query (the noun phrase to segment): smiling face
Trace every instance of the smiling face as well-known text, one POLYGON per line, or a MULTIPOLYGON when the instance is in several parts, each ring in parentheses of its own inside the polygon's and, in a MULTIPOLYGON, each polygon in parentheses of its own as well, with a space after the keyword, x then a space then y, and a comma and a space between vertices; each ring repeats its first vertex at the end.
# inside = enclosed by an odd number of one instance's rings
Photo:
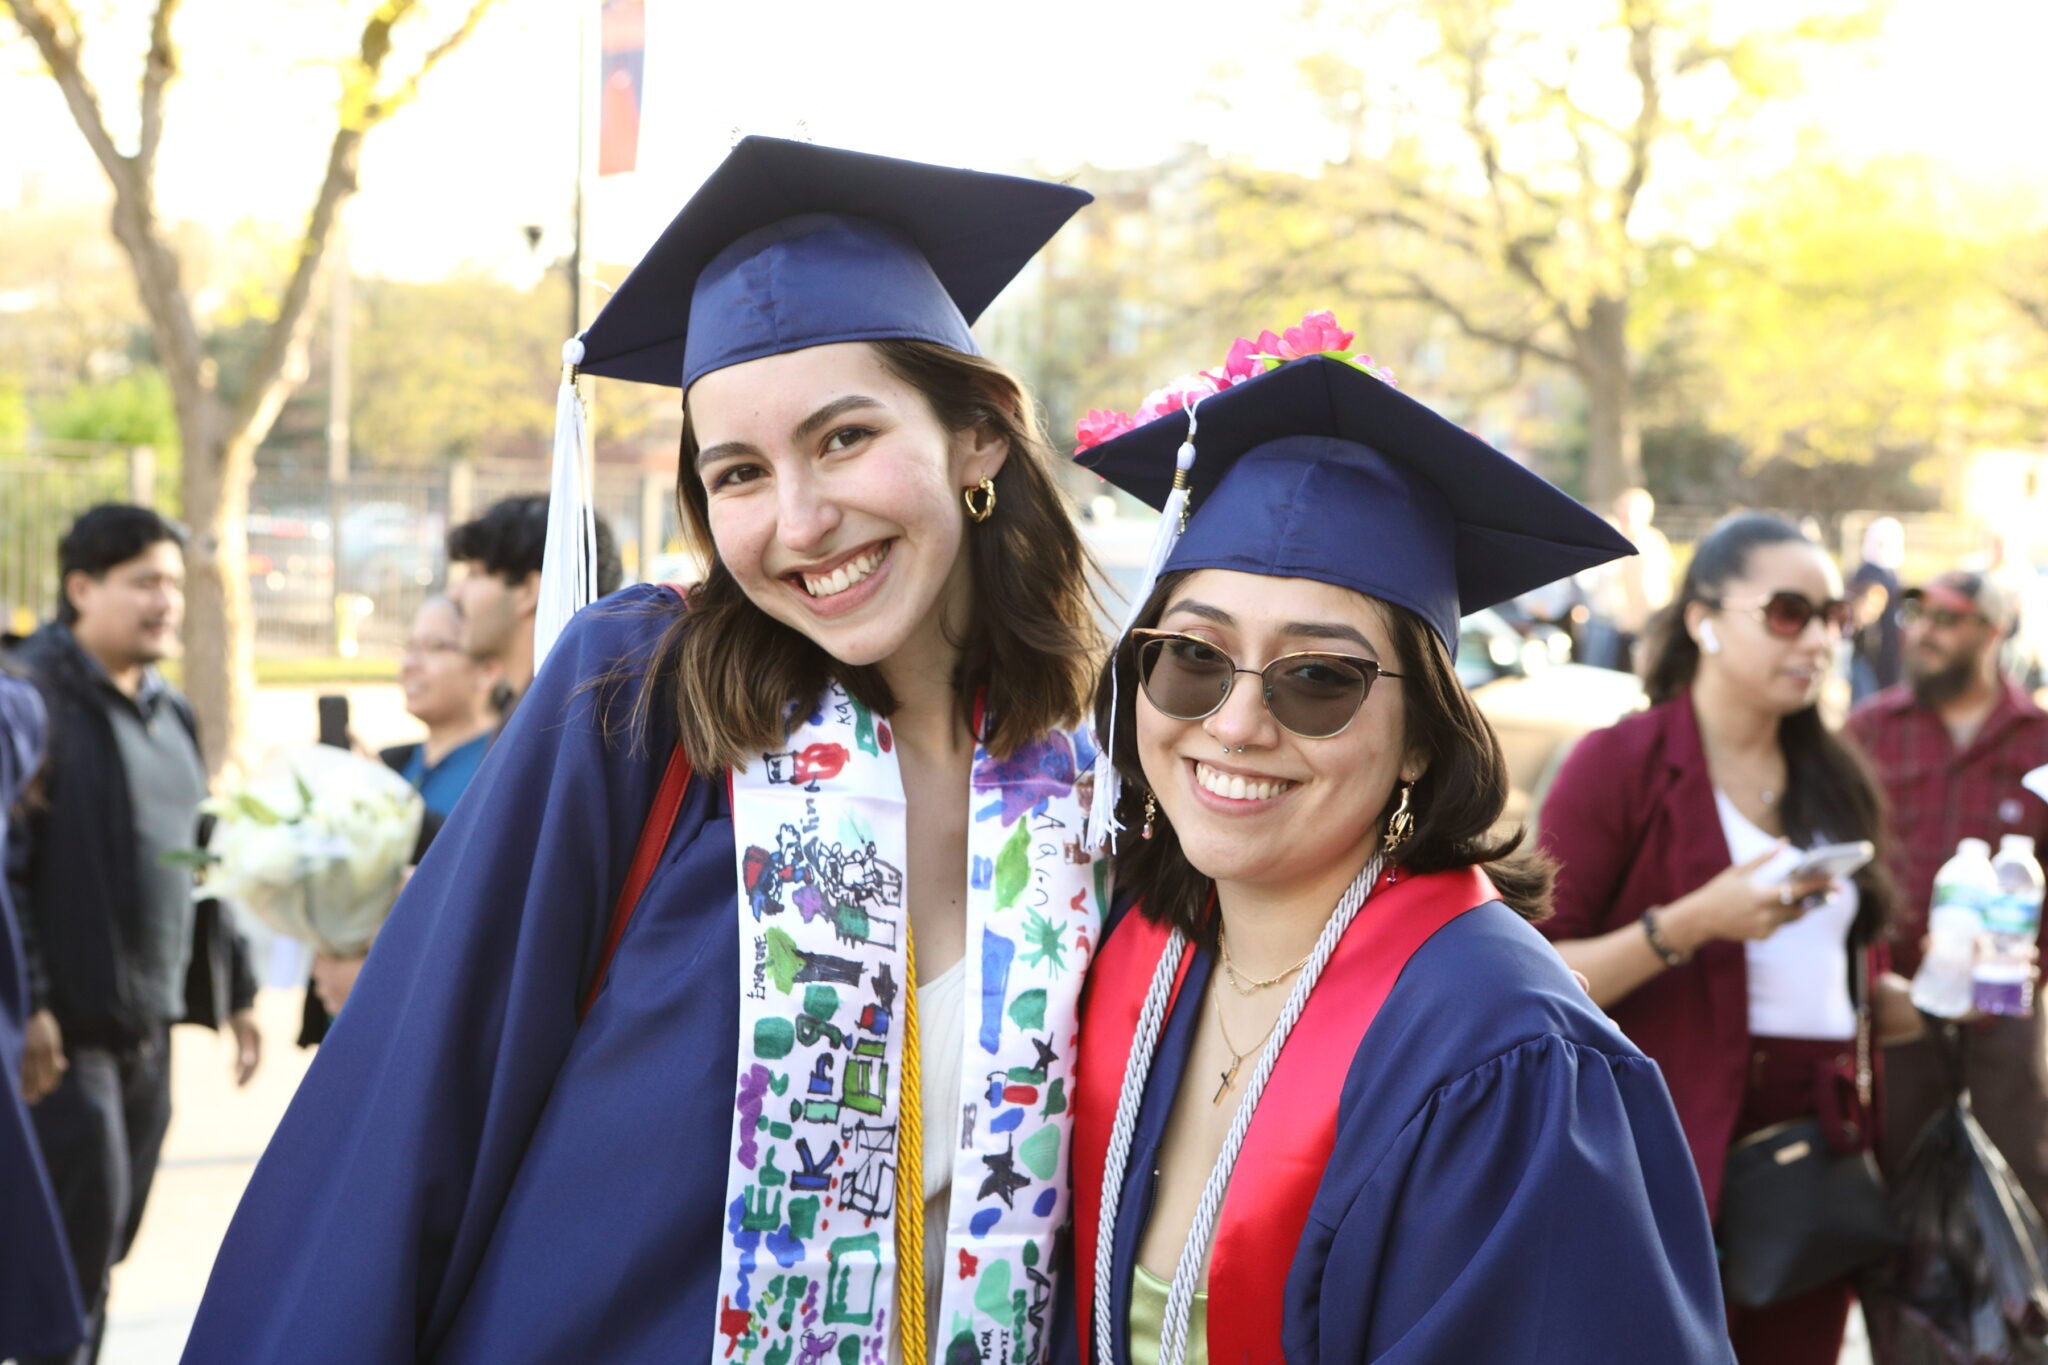
POLYGON ((1815 605, 1843 598, 1842 580, 1830 557, 1818 545, 1799 540, 1758 545, 1750 550, 1742 571, 1722 583, 1715 594, 1719 609, 1697 601, 1687 608, 1687 628, 1702 645, 1698 674, 1703 682, 1728 686, 1732 694, 1748 698, 1783 716, 1816 704, 1834 663, 1843 632, 1817 612, 1796 635, 1787 638, 1769 630, 1762 606, 1778 593, 1794 593, 1815 605), (1708 626, 1719 651, 1704 648, 1708 626))
POLYGON ((948 432, 920 391, 893 375, 865 342, 807 348, 714 371, 692 386, 686 401, 699 452, 694 473, 706 495, 708 521, 719 558, 754 605, 849 665, 887 664, 914 656, 946 667, 972 594, 963 548, 968 526, 960 492, 997 473, 1007 452, 1001 440, 981 431, 948 432))
MULTIPOLYGON (((1240 674, 1221 708, 1201 720, 1178 720, 1161 712, 1142 691, 1136 701, 1137 747, 1146 778, 1190 863, 1228 895, 1236 888, 1255 889, 1263 896, 1335 898, 1378 845, 1379 819, 1397 780, 1415 780, 1421 768, 1406 751, 1406 712, 1402 679, 1378 678, 1348 726, 1330 738, 1304 739, 1281 726, 1264 704, 1260 679, 1240 674)), ((1353 591, 1312 580, 1268 577, 1226 570, 1202 570, 1176 586, 1156 626, 1205 640, 1243 669, 1260 669, 1279 656, 1310 651, 1375 660, 1391 672, 1403 673, 1384 606, 1353 591)))
POLYGON ((464 648, 463 616, 451 600, 434 597, 423 604, 415 615, 401 655, 399 678, 408 713, 430 726, 481 724, 489 688, 497 672, 495 665, 479 663, 464 648))

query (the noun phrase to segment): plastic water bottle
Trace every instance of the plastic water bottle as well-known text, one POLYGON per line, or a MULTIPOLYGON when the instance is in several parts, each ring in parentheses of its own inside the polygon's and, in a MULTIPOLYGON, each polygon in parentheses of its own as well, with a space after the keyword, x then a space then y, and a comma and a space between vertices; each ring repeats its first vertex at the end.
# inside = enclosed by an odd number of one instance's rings
POLYGON ((1974 975, 1974 1005, 1982 1013, 2012 1016, 2031 1016, 2033 1003, 2031 951, 2038 937, 2044 892, 2043 871, 2034 856, 2034 843, 2030 836, 2005 835, 1993 863, 1998 890, 1985 909, 1986 944, 1979 956, 1974 975))
POLYGON ((1978 938, 1983 931, 1985 909, 1998 888, 1987 842, 1966 837, 1935 876, 1929 920, 1930 947, 1910 986, 1913 1003, 1920 1011, 1940 1017, 1957 1019, 1972 1008, 1978 938))

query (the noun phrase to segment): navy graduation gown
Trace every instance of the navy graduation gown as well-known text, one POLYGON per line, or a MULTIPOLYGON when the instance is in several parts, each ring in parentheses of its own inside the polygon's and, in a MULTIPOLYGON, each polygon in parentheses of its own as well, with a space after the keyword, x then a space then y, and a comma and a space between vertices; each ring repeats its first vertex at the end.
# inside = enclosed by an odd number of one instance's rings
POLYGON ((672 1361, 707 1357, 716 1323, 716 1283, 737 1049, 737 933, 730 811, 723 783, 692 781, 671 837, 594 1006, 579 1028, 576 1011, 674 738, 660 713, 644 746, 605 740, 589 678, 645 657, 678 608, 666 588, 630 588, 581 613, 565 634, 381 932, 357 985, 254 1175, 218 1259, 184 1358, 195 1365, 267 1362, 672 1361))
MULTIPOLYGON (((1518 916, 1495 900, 1454 917, 1410 956, 1341 1075, 1333 1151, 1314 1189, 1298 1242, 1276 1250, 1264 1274, 1210 1277, 1211 1341, 1237 1295, 1281 1294, 1281 1348, 1289 1365, 1376 1361, 1414 1365, 1620 1361, 1683 1365, 1731 1362, 1710 1230, 1696 1175, 1660 1074, 1587 999, 1550 947, 1518 916)), ((1118 1365, 1127 1360, 1130 1281, 1151 1200, 1158 1150, 1194 1039, 1213 959, 1192 951, 1141 1107, 1114 1239, 1112 1305, 1118 1365)), ((1077 1245, 1079 1294, 1092 1282, 1093 1245, 1077 1245)), ((1105 986, 1114 934, 1098 960, 1090 991, 1105 986)), ((1099 1004, 1091 997, 1083 1027, 1084 1066, 1099 1004)), ((1078 1359, 1094 1361, 1093 1343, 1068 1336, 1078 1359)), ((1239 1164, 1232 1192, 1262 1175, 1239 1164)), ((1081 1113, 1077 1147, 1099 1125, 1081 1113)))
MULTIPOLYGON (((0 877, 0 1358, 68 1351, 85 1337, 84 1312, 72 1269, 72 1259, 29 1110, 21 1098, 20 1067, 25 1044, 23 1032, 30 1008, 25 954, 6 877, 0 877)), ((15 854, 17 832, 9 817, 42 760, 47 716, 32 683, 0 672, 0 849, 15 854)))

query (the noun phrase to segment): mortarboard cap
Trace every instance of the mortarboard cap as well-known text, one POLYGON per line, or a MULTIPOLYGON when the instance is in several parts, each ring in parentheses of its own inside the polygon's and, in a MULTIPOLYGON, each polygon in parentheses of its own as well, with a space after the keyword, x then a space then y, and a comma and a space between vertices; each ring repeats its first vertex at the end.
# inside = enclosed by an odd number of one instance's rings
POLYGON ((1073 187, 1016 177, 945 167, 753 135, 741 140, 695 193, 608 302, 582 338, 584 373, 682 387, 718 368, 818 345, 859 340, 918 339, 976 354, 968 327, 1034 254, 1093 196, 1073 187))
MULTIPOLYGON (((1320 355, 1299 359, 1199 400, 1197 454, 1189 476, 1189 520, 1163 571, 1215 568, 1328 582, 1412 610, 1455 652, 1460 616, 1633 551, 1634 547, 1599 516, 1475 436, 1379 379, 1341 360, 1320 355)), ((1172 412, 1089 450, 1080 459, 1091 470, 1155 508, 1165 506, 1189 420, 1172 412)))

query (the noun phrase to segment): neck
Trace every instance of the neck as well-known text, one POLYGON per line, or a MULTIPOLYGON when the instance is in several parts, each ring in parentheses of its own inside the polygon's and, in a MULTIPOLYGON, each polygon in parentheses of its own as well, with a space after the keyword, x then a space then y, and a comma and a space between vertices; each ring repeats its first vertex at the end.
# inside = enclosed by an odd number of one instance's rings
POLYGON ((2002 690, 1995 673, 1979 671, 1963 691, 1941 704, 1937 709, 1944 724, 1954 732, 1974 732, 1999 702, 2002 690))
POLYGON ((961 721, 955 679, 960 663, 960 649, 952 642, 964 637, 963 611, 957 602, 942 612, 937 612, 877 668, 894 696, 896 707, 889 721, 901 744, 918 754, 934 757, 971 749, 974 738, 961 721))
POLYGON ((513 633, 501 662, 504 669, 504 680, 516 696, 522 696, 531 684, 534 674, 534 632, 533 617, 522 617, 513 633))
POLYGON ((1218 881, 1217 904, 1233 961, 1241 975, 1262 979, 1286 970, 1310 952, 1342 897, 1378 847, 1376 837, 1319 875, 1301 883, 1285 887, 1218 881))
POLYGON ((427 737, 423 742, 423 756, 429 765, 437 763, 448 753, 468 742, 488 733, 492 723, 482 717, 470 716, 457 721, 429 724, 427 737))
POLYGON ((110 655, 86 639, 78 636, 74 630, 74 637, 85 652, 96 662, 118 690, 131 697, 137 695, 147 665, 128 657, 110 655))
POLYGON ((1718 676, 1703 673, 1695 682, 1692 695, 1695 714, 1705 746, 1712 752, 1733 756, 1754 756, 1775 753, 1779 746, 1779 727, 1782 717, 1775 711, 1760 707, 1718 676))

